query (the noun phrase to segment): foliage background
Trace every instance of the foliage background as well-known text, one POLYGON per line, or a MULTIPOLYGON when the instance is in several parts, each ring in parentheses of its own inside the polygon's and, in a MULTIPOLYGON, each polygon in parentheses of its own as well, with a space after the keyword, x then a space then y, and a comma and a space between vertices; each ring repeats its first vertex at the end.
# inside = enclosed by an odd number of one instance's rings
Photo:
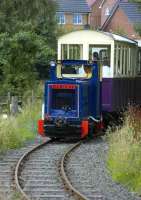
POLYGON ((0 3, 0 86, 0 95, 3 95, 10 91, 14 95, 23 95, 25 91, 36 88, 37 85, 40 78, 46 78, 48 75, 48 66, 49 60, 55 57, 56 39, 58 33, 57 32, 55 14, 56 6, 53 1, 49 0, 36 0, 32 1, 28 0, 13 0, 15 1, 7 0, 2 0, 0 3), (41 74, 46 74, 46 77, 41 77, 41 74))

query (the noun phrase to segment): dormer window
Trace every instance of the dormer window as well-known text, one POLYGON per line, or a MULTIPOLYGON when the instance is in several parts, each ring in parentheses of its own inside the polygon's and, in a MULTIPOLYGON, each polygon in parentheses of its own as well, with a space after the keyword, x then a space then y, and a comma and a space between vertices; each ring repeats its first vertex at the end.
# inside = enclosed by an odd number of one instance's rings
POLYGON ((110 11, 109 8, 106 8, 105 12, 105 16, 109 16, 110 15, 110 11))
POLYGON ((73 24, 78 25, 82 24, 82 14, 74 14, 73 17, 73 24))
POLYGON ((58 24, 65 24, 65 14, 63 13, 57 13, 57 16, 56 14, 58 24))

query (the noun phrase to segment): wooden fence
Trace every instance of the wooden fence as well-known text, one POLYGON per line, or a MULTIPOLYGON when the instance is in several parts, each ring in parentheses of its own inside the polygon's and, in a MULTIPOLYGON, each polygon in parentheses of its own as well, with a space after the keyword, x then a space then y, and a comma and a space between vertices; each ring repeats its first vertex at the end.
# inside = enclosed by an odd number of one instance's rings
MULTIPOLYGON (((5 115, 3 114, 10 115, 15 115, 22 110, 23 102, 22 98, 20 97, 15 96, 11 96, 9 93, 7 96, 0 96, 0 115, 5 115)), ((30 97, 29 97, 27 101, 31 103, 32 105, 36 100, 37 99, 41 99, 41 97, 39 97, 35 96, 33 92, 32 92, 30 97)))

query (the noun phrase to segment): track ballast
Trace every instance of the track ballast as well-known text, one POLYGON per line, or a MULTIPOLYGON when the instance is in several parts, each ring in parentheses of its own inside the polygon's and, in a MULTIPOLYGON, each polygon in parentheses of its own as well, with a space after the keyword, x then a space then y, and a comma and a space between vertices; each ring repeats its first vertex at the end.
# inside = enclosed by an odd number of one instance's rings
MULTIPOLYGON (((69 173, 67 169, 67 161, 69 156, 71 156, 71 152, 76 148, 81 145, 81 142, 75 143, 65 143, 59 142, 52 140, 47 142, 34 148, 22 156, 17 165, 15 172, 15 180, 17 188, 25 199, 30 200, 34 199, 47 200, 75 200, 73 199, 90 200, 92 199, 97 200, 103 200, 103 197, 98 194, 93 195, 93 197, 89 196, 89 194, 85 195, 77 190, 70 181, 72 177, 68 176, 69 173)), ((82 187, 85 187, 85 182, 77 181, 79 182, 75 181, 75 185, 82 185, 82 187)), ((82 167, 76 163, 73 164, 80 168, 82 167)))

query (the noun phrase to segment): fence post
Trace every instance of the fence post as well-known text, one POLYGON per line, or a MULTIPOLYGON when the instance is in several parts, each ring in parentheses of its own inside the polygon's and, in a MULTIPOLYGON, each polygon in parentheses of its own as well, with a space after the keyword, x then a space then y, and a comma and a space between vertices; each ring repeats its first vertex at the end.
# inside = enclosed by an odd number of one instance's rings
POLYGON ((34 92, 32 89, 32 93, 31 96, 32 94, 31 99, 31 104, 33 105, 35 103, 35 99, 34 92))
POLYGON ((18 100, 17 96, 12 96, 11 100, 10 109, 10 114, 14 116, 18 113, 18 100))
POLYGON ((9 116, 10 114, 10 106, 11 100, 11 96, 10 92, 8 92, 7 97, 7 110, 9 116))

